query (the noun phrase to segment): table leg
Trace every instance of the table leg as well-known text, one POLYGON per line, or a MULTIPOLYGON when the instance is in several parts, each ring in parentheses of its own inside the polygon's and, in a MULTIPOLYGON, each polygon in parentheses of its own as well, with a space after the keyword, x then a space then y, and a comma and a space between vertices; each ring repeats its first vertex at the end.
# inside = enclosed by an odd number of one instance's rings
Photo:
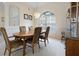
POLYGON ((25 38, 23 41, 23 57, 26 53, 25 54, 26 50, 25 52, 26 47, 25 38))

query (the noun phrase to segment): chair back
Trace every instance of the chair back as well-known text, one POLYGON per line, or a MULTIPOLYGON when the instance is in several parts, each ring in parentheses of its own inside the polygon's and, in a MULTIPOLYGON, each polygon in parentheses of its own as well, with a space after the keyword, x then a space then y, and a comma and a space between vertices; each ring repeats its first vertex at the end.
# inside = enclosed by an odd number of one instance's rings
POLYGON ((47 39, 49 34, 50 27, 47 27, 45 35, 45 39, 47 39))
POLYGON ((29 31, 34 31, 34 30, 33 26, 30 26, 29 29, 29 31))
POLYGON ((9 41, 7 33, 5 29, 6 28, 0 27, 0 31, 2 34, 4 38, 6 46, 10 47, 9 46, 9 41))
POLYGON ((36 27, 34 31, 34 34, 32 43, 37 43, 39 41, 39 37, 41 33, 41 27, 36 27))
POLYGON ((20 32, 26 32, 26 27, 24 26, 20 26, 20 32))

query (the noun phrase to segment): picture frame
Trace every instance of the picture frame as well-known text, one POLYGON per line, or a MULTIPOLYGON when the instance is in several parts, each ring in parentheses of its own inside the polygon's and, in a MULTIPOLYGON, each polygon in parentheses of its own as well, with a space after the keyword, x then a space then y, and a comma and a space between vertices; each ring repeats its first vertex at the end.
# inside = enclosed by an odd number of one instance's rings
POLYGON ((28 14, 24 14, 24 19, 28 19, 28 14))
POLYGON ((32 20, 32 15, 29 15, 29 20, 32 20))

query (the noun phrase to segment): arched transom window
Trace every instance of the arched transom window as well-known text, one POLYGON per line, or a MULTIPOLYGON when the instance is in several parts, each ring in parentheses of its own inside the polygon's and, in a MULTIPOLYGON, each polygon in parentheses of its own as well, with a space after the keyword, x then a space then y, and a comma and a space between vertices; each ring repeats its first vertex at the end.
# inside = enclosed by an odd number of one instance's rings
POLYGON ((47 26, 50 26, 50 32, 56 32, 56 19, 55 15, 51 12, 49 11, 45 11, 47 12, 43 12, 40 16, 39 21, 40 19, 39 23, 40 27, 41 25, 43 29, 46 29, 47 26))

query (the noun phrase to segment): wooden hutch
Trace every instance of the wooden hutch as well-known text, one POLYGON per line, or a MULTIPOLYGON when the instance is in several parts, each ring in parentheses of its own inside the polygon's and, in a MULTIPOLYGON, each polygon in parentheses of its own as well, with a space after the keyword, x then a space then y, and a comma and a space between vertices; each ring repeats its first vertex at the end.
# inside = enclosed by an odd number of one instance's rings
POLYGON ((69 32, 70 36, 69 38, 66 38, 66 43, 65 41, 66 49, 66 56, 79 56, 79 2, 71 2, 71 5, 69 9, 68 10, 68 16, 67 16, 70 22, 70 34, 69 32))

